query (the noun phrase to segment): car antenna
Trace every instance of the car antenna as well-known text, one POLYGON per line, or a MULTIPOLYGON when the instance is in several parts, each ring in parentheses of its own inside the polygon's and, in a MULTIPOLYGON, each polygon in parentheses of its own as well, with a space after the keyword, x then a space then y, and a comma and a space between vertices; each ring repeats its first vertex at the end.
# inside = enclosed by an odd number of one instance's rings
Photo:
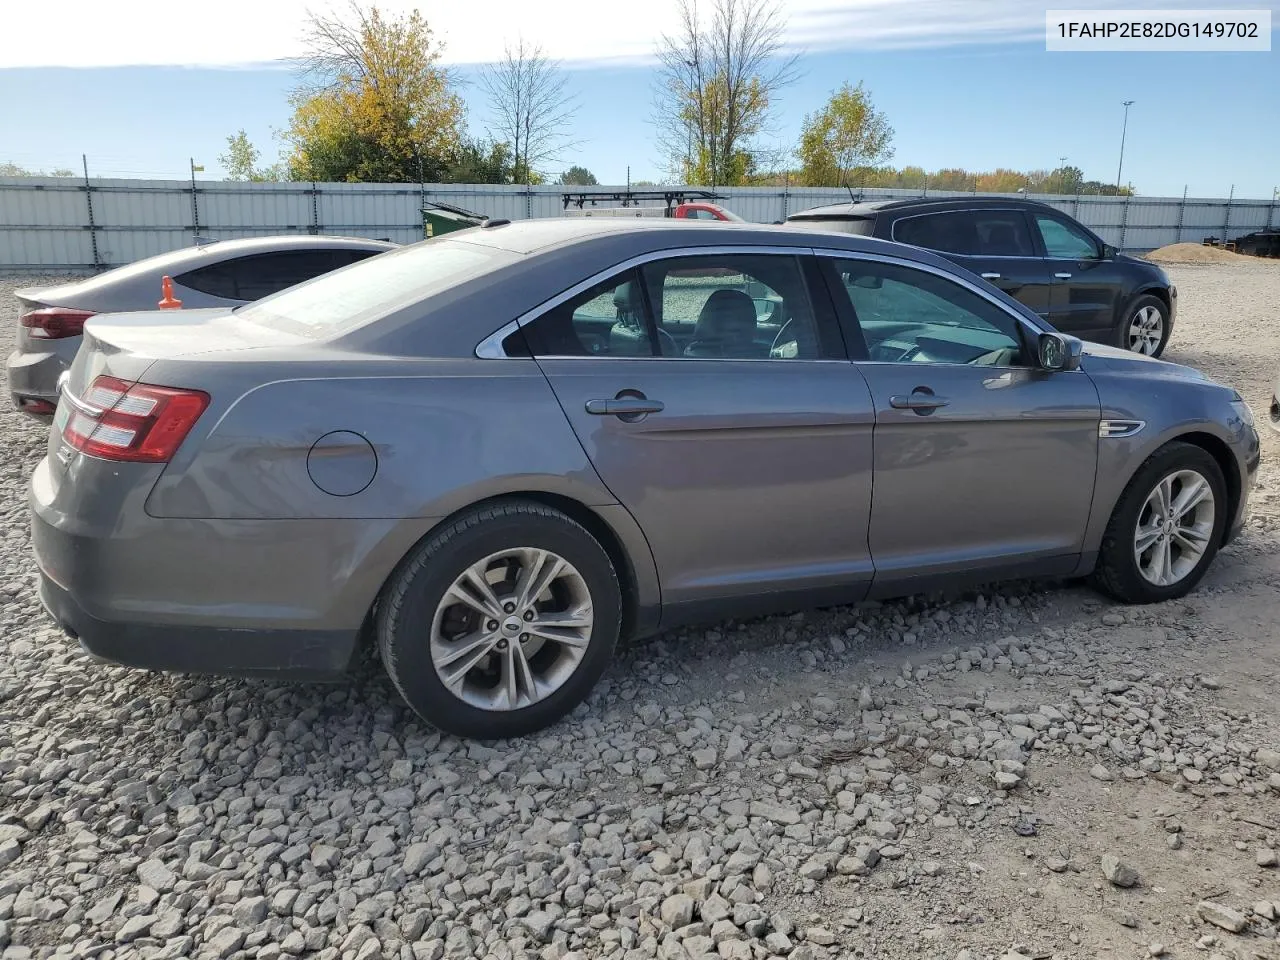
POLYGON ((856 203, 857 201, 850 186, 847 184, 847 174, 842 174, 842 183, 849 195, 851 203, 856 203))

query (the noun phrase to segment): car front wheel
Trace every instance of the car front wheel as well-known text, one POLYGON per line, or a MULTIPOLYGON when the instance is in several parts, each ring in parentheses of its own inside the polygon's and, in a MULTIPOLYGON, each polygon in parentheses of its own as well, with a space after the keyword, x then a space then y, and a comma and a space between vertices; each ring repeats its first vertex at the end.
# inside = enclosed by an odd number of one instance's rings
POLYGON ((1133 352, 1153 357, 1159 357, 1165 349, 1171 332, 1168 321, 1168 309, 1162 300, 1155 296, 1145 295, 1136 300, 1130 307, 1119 329, 1118 346, 1133 352))
POLYGON ((1178 598, 1189 592, 1202 578, 1217 551, 1228 516, 1229 503, 1221 467, 1207 451, 1191 444, 1176 441, 1159 449, 1139 469, 1118 501, 1105 533, 1094 578, 1100 590, 1125 603, 1149 603, 1178 598))
POLYGON ((493 739, 526 735, 554 723, 582 702, 609 663, 621 626, 621 593, 615 570, 606 551, 587 530, 563 513, 538 503, 510 500, 482 507, 461 517, 420 545, 393 577, 378 613, 377 634, 383 663, 395 686, 415 713, 438 728, 460 736, 493 739))

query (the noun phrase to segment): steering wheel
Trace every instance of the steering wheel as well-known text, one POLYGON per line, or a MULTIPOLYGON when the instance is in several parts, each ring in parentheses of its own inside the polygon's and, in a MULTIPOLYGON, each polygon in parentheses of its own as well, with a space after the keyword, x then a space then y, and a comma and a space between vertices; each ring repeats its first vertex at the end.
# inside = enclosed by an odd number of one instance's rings
POLYGON ((793 326, 794 320, 789 318, 782 325, 774 339, 770 348, 769 354, 770 358, 782 358, 781 350, 784 345, 791 342, 795 342, 795 338, 788 335, 793 326))

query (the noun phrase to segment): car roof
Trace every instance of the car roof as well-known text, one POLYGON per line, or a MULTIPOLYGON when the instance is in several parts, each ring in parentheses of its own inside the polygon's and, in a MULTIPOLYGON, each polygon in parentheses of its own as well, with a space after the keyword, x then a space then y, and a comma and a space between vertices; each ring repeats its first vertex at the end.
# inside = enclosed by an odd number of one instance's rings
MULTIPOLYGON (((832 247, 903 255, 903 246, 872 238, 822 233, 796 226, 723 221, 689 220, 673 218, 572 218, 566 217, 522 220, 447 234, 457 241, 484 245, 526 256, 550 252, 558 248, 605 242, 610 249, 640 253, 671 247, 710 247, 721 245, 832 247)), ((933 255, 925 253, 923 259, 933 263, 933 255)), ((913 250, 912 257, 921 258, 913 250)))
POLYGON ((181 248, 131 262, 87 278, 71 280, 55 286, 25 289, 18 294, 31 300, 62 306, 88 305, 91 309, 100 309, 97 299, 107 292, 128 289, 134 284, 158 282, 161 275, 177 276, 193 269, 245 256, 296 251, 354 249, 376 254, 396 249, 399 245, 390 242, 351 237, 300 234, 228 239, 181 248))
POLYGON ((882 212, 905 210, 918 212, 971 209, 985 209, 1019 207, 1029 209, 1054 209, 1047 204, 1023 197, 1013 197, 1002 195, 900 198, 865 201, 854 201, 815 207, 792 214, 787 219, 791 221, 802 221, 812 219, 870 219, 882 212))

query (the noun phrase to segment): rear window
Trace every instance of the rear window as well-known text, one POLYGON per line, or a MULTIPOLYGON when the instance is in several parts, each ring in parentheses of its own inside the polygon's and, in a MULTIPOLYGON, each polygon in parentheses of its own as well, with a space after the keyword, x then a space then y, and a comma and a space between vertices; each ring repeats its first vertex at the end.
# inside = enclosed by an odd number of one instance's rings
POLYGON ((236 316, 267 326, 315 338, 331 337, 356 328, 512 262, 516 256, 498 248, 464 243, 441 238, 408 246, 316 278, 249 305, 236 308, 236 316))
POLYGON ((788 225, 794 225, 806 228, 863 236, 872 236, 875 223, 874 218, 826 217, 806 217, 804 218, 793 218, 787 221, 788 225))
POLYGON ((173 277, 176 283, 221 298, 251 301, 258 300, 305 281, 373 255, 375 251, 353 250, 305 249, 307 250, 276 251, 226 260, 173 277))

